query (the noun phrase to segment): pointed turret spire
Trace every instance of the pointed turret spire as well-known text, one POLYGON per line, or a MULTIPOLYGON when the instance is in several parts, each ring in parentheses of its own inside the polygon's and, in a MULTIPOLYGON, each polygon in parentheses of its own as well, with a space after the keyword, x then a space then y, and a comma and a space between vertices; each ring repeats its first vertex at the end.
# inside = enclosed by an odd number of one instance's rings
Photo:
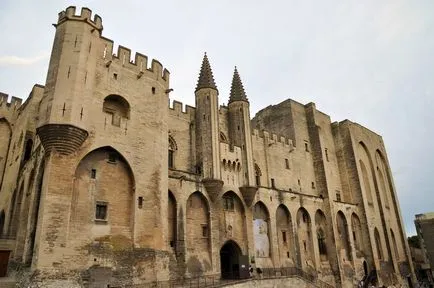
POLYGON ((230 103, 234 101, 248 101, 245 91, 236 66, 235 67, 231 88, 229 102, 230 103))
POLYGON ((203 60, 197 85, 195 91, 197 91, 202 88, 211 88, 217 90, 218 90, 216 86, 211 68, 206 52, 205 52, 203 60))

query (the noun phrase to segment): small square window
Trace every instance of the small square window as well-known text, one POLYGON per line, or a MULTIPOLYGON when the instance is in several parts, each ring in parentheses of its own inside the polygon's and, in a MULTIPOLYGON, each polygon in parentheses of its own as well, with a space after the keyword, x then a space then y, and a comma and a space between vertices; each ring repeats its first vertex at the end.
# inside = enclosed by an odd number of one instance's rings
POLYGON ((91 169, 91 179, 96 179, 96 169, 91 169))
POLYGON ((97 202, 96 204, 95 215, 95 219, 98 220, 107 220, 107 203, 105 202, 97 202))
POLYGON ((208 237, 208 226, 206 225, 202 225, 202 237, 208 237))

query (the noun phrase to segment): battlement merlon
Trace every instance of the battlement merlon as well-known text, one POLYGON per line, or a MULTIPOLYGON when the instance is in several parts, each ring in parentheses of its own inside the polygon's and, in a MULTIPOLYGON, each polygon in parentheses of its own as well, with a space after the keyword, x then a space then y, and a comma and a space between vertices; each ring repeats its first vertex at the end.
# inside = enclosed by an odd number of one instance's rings
POLYGON ((183 115, 184 116, 188 119, 193 119, 195 115, 196 108, 188 105, 185 105, 185 109, 183 109, 184 105, 183 103, 173 99, 172 106, 170 104, 170 99, 169 101, 169 109, 175 113, 175 115, 179 116, 183 115))
POLYGON ((157 80, 163 80, 168 83, 170 77, 170 73, 158 60, 154 59, 151 60, 151 65, 148 69, 148 58, 146 55, 136 52, 135 55, 134 60, 131 60, 131 49, 130 49, 119 44, 116 55, 114 52, 114 41, 105 37, 101 37, 105 44, 104 51, 102 57, 103 57, 107 67, 113 62, 117 63, 118 65, 135 72, 137 74, 137 78, 140 79, 143 75, 147 74, 148 77, 151 77, 157 80))
POLYGON ((8 94, 7 94, 0 92, 0 107, 5 107, 9 109, 11 109, 11 108, 16 110, 17 109, 21 106, 23 100, 20 98, 13 96, 12 97, 10 102, 8 102, 8 94))
POLYGON ((263 130, 259 131, 258 129, 253 129, 252 132, 252 136, 259 138, 266 139, 269 144, 278 143, 283 144, 281 145, 286 146, 293 147, 293 142, 291 139, 280 136, 280 137, 276 134, 268 132, 269 131, 263 130))
POLYGON ((103 27, 102 23, 102 19, 99 15, 95 14, 92 21, 92 12, 89 8, 85 7, 82 8, 80 14, 76 15, 76 7, 74 6, 69 6, 65 11, 61 11, 58 15, 58 21, 57 25, 58 25, 68 20, 78 21, 82 21, 87 23, 92 26, 101 33, 102 33, 103 27))

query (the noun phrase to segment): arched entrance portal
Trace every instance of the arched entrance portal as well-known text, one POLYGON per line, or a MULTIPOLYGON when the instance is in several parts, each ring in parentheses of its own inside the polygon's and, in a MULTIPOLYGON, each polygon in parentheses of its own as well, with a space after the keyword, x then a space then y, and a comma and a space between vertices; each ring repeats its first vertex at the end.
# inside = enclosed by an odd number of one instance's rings
POLYGON ((235 241, 229 240, 222 247, 220 251, 221 273, 221 277, 224 279, 233 279, 246 278, 246 271, 248 276, 248 256, 242 256, 242 252, 240 248, 235 241))

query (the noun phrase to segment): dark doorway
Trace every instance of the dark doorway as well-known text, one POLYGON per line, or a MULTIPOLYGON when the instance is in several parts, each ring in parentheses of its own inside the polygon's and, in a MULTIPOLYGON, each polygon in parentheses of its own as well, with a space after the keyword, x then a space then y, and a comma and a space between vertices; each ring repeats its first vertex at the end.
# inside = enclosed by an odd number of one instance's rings
POLYGON ((240 266, 239 259, 241 255, 241 250, 239 246, 235 242, 230 240, 225 243, 222 247, 220 251, 221 271, 221 277, 224 279, 238 279, 240 276, 240 266))
POLYGON ((7 273, 8 262, 9 260, 10 251, 0 251, 0 277, 6 277, 7 273))

